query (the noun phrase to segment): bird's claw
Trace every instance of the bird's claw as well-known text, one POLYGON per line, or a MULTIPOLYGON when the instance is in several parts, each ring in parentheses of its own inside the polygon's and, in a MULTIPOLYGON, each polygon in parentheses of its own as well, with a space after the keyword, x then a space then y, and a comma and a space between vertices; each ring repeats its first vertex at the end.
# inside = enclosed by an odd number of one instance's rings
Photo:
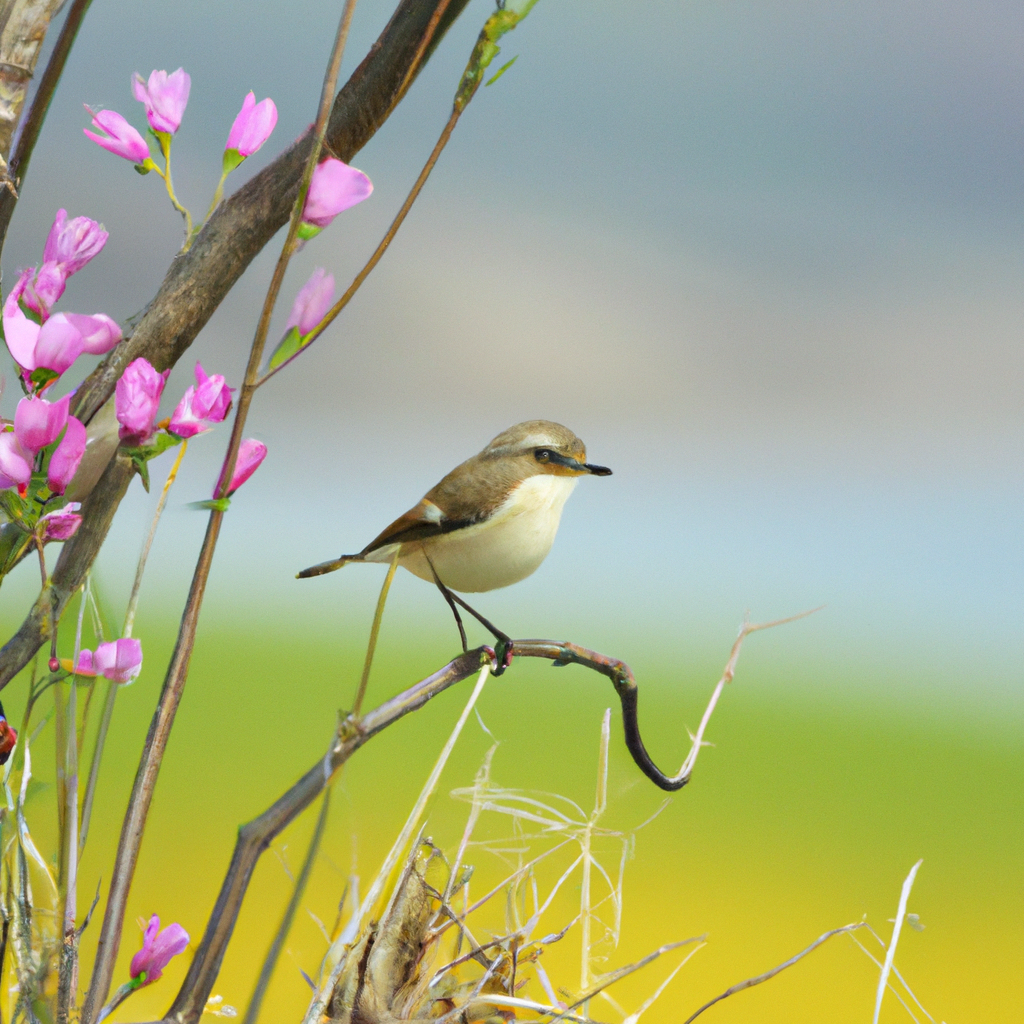
POLYGON ((514 643, 510 638, 505 637, 496 639, 495 650, 495 661, 496 667, 493 674, 497 677, 503 674, 505 670, 511 666, 514 654, 514 643))

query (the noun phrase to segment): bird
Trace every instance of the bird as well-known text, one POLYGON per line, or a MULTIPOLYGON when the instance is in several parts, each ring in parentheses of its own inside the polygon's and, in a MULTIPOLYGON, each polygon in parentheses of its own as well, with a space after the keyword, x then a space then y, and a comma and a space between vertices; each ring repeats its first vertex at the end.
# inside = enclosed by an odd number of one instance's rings
POLYGON ((478 593, 505 587, 525 579, 539 567, 552 547, 565 503, 581 475, 609 476, 611 469, 586 462, 586 446, 569 428, 548 420, 528 420, 503 431, 478 453, 451 471, 414 506, 388 526, 362 550, 303 569, 296 578, 309 578, 330 573, 352 562, 389 563, 397 556, 399 565, 425 581, 436 584, 455 616, 464 652, 468 649, 464 626, 457 605, 469 612, 488 629, 503 648, 498 659, 502 670, 511 659, 513 641, 455 593, 478 593))

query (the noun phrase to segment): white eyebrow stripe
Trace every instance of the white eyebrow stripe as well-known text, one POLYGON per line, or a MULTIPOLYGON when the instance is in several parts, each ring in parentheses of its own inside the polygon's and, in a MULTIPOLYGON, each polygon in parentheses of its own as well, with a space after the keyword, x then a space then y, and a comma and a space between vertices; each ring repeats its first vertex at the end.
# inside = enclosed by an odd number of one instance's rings
POLYGON ((432 502, 425 500, 423 502, 423 517, 426 521, 434 523, 440 523, 444 518, 444 514, 440 508, 432 502))

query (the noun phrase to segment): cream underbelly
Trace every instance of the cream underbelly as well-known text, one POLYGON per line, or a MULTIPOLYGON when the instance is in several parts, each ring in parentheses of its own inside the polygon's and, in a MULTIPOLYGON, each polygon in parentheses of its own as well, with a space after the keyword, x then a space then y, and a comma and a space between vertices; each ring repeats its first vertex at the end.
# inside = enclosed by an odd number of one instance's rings
MULTIPOLYGON (((399 564, 426 581, 433 582, 434 576, 423 552, 425 548, 442 582, 452 590, 469 593, 487 591, 507 586, 526 578, 538 568, 550 550, 557 531, 563 507, 576 482, 576 478, 545 474, 527 478, 489 520, 415 545, 405 545, 399 564)), ((394 553, 392 546, 383 559, 384 550, 374 553, 374 560, 390 560, 394 553)))

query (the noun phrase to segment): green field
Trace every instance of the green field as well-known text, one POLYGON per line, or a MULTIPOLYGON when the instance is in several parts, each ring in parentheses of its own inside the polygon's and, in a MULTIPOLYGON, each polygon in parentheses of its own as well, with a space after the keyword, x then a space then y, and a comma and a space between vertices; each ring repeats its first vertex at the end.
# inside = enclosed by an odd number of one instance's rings
MULTIPOLYGON (((915 859, 924 859, 909 906, 926 928, 904 931, 896 963, 936 1021, 1020 1021, 1019 966, 1024 960, 1024 762, 1019 719, 958 721, 933 707, 867 696, 887 687, 864 689, 853 666, 823 688, 798 661, 778 661, 788 646, 775 634, 771 645, 754 636, 712 722, 693 780, 636 839, 635 857, 626 866, 621 943, 601 949, 609 968, 630 962, 665 942, 707 932, 710 942, 687 964, 644 1020, 674 1022, 726 987, 783 961, 827 929, 866 917, 887 939, 902 882, 915 859)), ((198 941, 229 855, 236 826, 257 814, 323 753, 339 709, 350 699, 363 652, 309 631, 211 625, 201 629, 191 677, 164 767, 129 909, 129 919, 154 913, 182 923, 198 941)), ((310 992, 299 971, 314 974, 326 945, 316 918, 330 928, 346 878, 353 869, 367 882, 397 831, 470 691, 469 681, 380 736, 351 761, 337 783, 328 832, 307 899, 275 978, 262 1020, 297 1020, 310 992)), ((491 774, 502 785, 563 793, 588 808, 593 802, 601 715, 616 700, 608 681, 582 669, 518 663, 503 677, 489 682, 478 705, 483 720, 500 743, 491 774)), ((877 970, 843 935, 777 979, 712 1008, 703 1020, 870 1021, 877 970)), ((123 806, 170 644, 169 624, 142 623, 147 661, 141 680, 121 693, 80 889, 86 902, 109 865, 123 806)), ((669 771, 677 769, 727 650, 728 641, 680 657, 682 668, 645 653, 640 712, 649 747, 669 771)), ((289 890, 288 870, 297 870, 313 820, 309 813, 264 856, 216 991, 241 1010, 289 890)), ((444 848, 456 846, 468 805, 448 798, 449 790, 469 784, 491 740, 472 718, 445 773, 427 831, 444 848)), ((453 653, 445 642, 427 639, 403 653, 397 625, 386 631, 368 698, 373 704, 437 667, 453 653)), ((608 825, 626 831, 654 813, 664 797, 630 763, 613 718, 608 825)), ((185 966, 173 964, 163 981, 132 998, 117 1019, 150 1020, 167 1007, 185 966)), ((572 989, 579 981, 579 927, 545 955, 551 977, 572 989)), ((677 962, 669 956, 613 991, 626 1008, 634 1007, 677 962)), ((31 825, 42 846, 53 841, 45 795, 30 806, 31 825)), ((36 775, 52 781, 52 734, 47 730, 36 743, 36 775)), ((569 885, 551 912, 570 922, 580 891, 569 885)), ((501 868, 495 855, 476 852, 481 887, 501 868)), ((128 925, 118 978, 123 980, 138 934, 128 925)), ((3 696, 16 721, 23 685, 19 680, 3 696)), ((595 1020, 619 1019, 599 999, 590 1006, 595 1020)), ((890 997, 881 1019, 910 1019, 890 997)), ((498 821, 483 828, 500 837, 508 826, 498 821)), ((619 863, 615 844, 608 841, 609 864, 619 863)), ((97 930, 85 932, 86 957, 97 930)))

